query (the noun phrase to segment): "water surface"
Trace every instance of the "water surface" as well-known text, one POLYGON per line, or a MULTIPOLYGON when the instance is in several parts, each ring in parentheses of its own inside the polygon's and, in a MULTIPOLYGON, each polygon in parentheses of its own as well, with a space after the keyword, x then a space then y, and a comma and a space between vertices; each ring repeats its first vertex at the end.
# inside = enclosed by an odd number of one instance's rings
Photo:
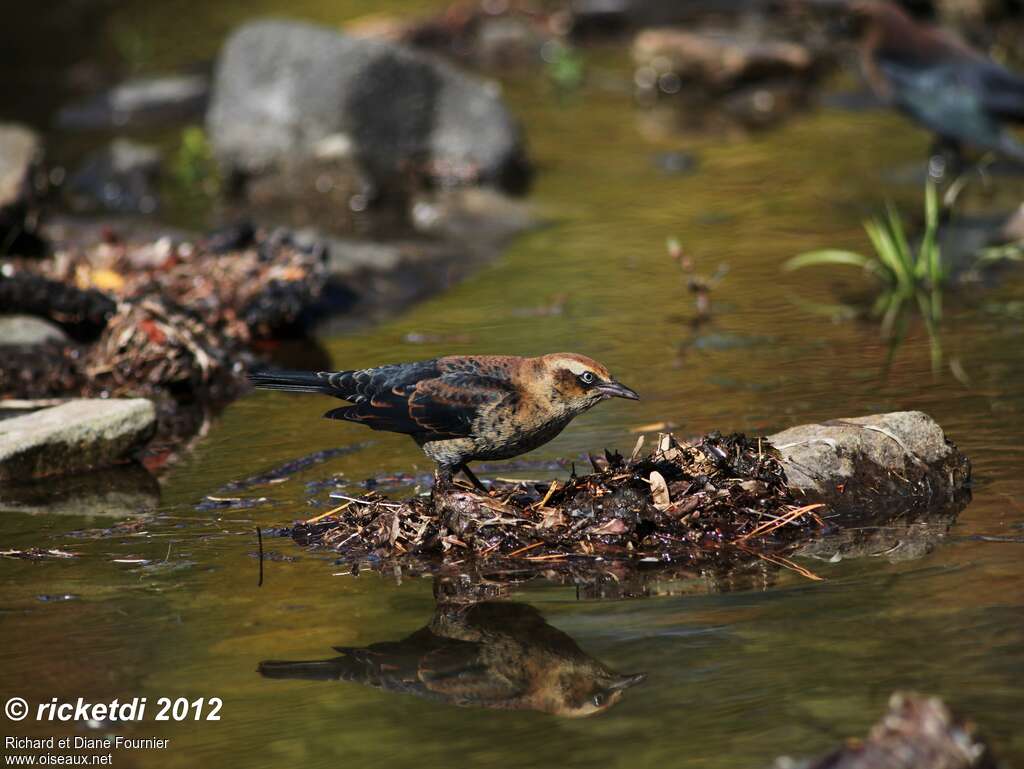
MULTIPOLYGON (((573 98, 557 100, 540 76, 506 80, 505 93, 526 127, 539 172, 532 200, 547 225, 518 239, 499 260, 450 292, 370 331, 323 340, 336 368, 471 352, 526 354, 568 349, 594 356, 642 394, 640 403, 604 403, 531 457, 574 457, 599 447, 632 448, 634 426, 668 420, 686 435, 717 429, 764 433, 799 422, 901 409, 926 410, 974 462, 974 498, 945 539, 923 557, 900 561, 881 555, 835 563, 803 561, 826 581, 766 570, 759 584, 719 593, 700 580, 658 587, 648 599, 581 601, 572 587, 532 583, 511 593, 611 669, 649 675, 605 714, 568 720, 538 712, 460 708, 350 683, 267 680, 255 672, 262 659, 327 659, 333 647, 399 640, 428 623, 435 609, 431 580, 350 574, 328 556, 304 553, 287 541, 267 541, 266 549, 289 559, 266 561, 264 585, 258 589, 253 526, 273 527, 323 510, 309 506, 304 482, 338 473, 356 481, 377 473, 430 469, 411 441, 319 418, 330 405, 320 398, 257 393, 232 404, 167 476, 148 535, 79 540, 68 533, 111 522, 71 516, 4 515, 0 522, 4 547, 60 546, 82 554, 74 561, 0 561, 4 642, 0 647, 3 691, 37 701, 57 697, 220 696, 225 702, 220 723, 137 725, 117 733, 171 738, 170 749, 116 755, 119 766, 494 766, 763 766, 778 754, 812 754, 868 729, 895 688, 938 694, 980 723, 1006 761, 1023 763, 1024 661, 1024 320, 999 308, 1024 297, 1018 272, 991 289, 948 299, 941 367, 933 370, 925 329, 914 323, 890 364, 876 325, 832 322, 806 309, 806 303, 834 301, 839 280, 860 287, 858 276, 824 272, 780 273, 779 264, 794 253, 821 246, 867 248, 859 221, 888 195, 913 213, 920 190, 886 185, 887 172, 919 160, 929 139, 893 114, 811 110, 770 133, 746 137, 672 137, 651 131, 647 116, 631 108, 624 57, 596 54, 591 86, 573 98), (309 452, 364 441, 371 443, 285 483, 253 491, 272 503, 244 511, 196 512, 195 503, 224 484, 309 452), (676 236, 706 274, 727 262, 730 271, 715 292, 713 321, 694 330, 692 299, 664 248, 667 236, 676 236), (666 150, 695 152, 700 164, 692 174, 665 175, 653 159, 666 150), (403 341, 413 331, 435 341, 414 345, 403 341), (151 558, 148 566, 113 560, 151 558), (951 358, 970 379, 951 373, 951 358)), ((165 68, 211 55, 221 35, 247 13, 286 11, 332 24, 359 12, 357 7, 251 4, 127 4, 105 18, 98 47, 127 26, 150 45, 146 67, 165 68)), ((49 735, 24 724, 17 733, 49 735)))

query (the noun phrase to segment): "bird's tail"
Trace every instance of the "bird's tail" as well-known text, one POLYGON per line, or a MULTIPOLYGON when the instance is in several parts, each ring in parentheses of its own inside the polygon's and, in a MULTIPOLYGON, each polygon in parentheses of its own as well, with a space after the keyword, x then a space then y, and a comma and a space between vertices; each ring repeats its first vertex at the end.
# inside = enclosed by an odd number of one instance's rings
POLYGON ((256 388, 282 391, 330 394, 333 390, 327 379, 314 372, 284 371, 261 371, 259 372, 251 372, 248 376, 249 380, 256 388))
POLYGON ((337 680, 342 678, 342 670, 335 658, 330 660, 292 661, 283 661, 271 660, 259 662, 258 673, 266 678, 281 679, 328 680, 337 680))

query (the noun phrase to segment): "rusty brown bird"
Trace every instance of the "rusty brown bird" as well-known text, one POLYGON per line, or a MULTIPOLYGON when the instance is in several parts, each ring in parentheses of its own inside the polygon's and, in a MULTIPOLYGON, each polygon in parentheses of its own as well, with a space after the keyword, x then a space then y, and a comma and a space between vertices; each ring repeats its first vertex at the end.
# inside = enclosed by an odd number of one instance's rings
POLYGON ((572 419, 608 398, 639 399, 635 391, 616 381, 602 364, 576 353, 557 353, 531 358, 508 356, 449 356, 421 362, 394 364, 364 369, 333 372, 262 372, 249 375, 257 388, 331 395, 353 404, 326 412, 325 417, 367 424, 372 429, 408 434, 438 466, 437 482, 447 484, 460 469, 480 488, 480 484, 467 466, 469 461, 508 459, 537 448, 556 437, 572 419))

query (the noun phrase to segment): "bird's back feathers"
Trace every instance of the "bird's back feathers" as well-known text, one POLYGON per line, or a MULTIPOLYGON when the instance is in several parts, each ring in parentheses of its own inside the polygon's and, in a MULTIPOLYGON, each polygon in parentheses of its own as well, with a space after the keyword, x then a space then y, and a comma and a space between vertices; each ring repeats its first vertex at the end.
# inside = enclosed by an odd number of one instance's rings
POLYGON ((333 372, 261 372, 250 375, 250 380, 257 388, 331 395, 353 404, 328 411, 325 416, 364 424, 373 429, 413 435, 425 441, 468 436, 471 432, 474 420, 482 409, 502 402, 511 403, 517 396, 503 366, 507 359, 480 356, 475 358, 441 359, 405 364, 393 364, 368 369, 333 372))

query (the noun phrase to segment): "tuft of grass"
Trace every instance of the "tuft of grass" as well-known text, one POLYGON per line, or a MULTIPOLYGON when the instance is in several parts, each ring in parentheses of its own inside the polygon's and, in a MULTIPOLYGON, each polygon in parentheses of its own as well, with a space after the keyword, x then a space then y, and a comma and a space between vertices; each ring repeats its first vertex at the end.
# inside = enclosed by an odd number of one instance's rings
POLYGON ((937 237, 939 222, 939 206, 937 190, 933 182, 929 181, 925 188, 925 230, 916 250, 909 241, 899 211, 889 202, 885 217, 874 217, 863 224, 874 251, 868 255, 847 250, 825 249, 803 253, 786 261, 782 267, 788 271, 814 266, 838 266, 859 268, 875 277, 880 283, 882 289, 872 307, 872 315, 882 318, 884 332, 889 335, 905 304, 916 301, 922 311, 927 310, 926 323, 934 325, 942 316, 942 290, 948 278, 943 264, 937 237))
POLYGON ((897 346, 905 333, 905 317, 907 309, 917 305, 929 336, 933 368, 941 365, 942 351, 937 327, 942 315, 942 291, 949 279, 942 260, 938 238, 940 211, 938 195, 935 184, 930 180, 926 183, 924 200, 925 228, 916 250, 911 244, 899 212, 890 202, 886 207, 886 215, 872 218, 863 224, 873 250, 871 254, 835 249, 824 249, 800 254, 784 263, 783 268, 788 271, 814 266, 858 267, 878 280, 881 289, 871 307, 871 316, 881 319, 883 335, 897 346))

